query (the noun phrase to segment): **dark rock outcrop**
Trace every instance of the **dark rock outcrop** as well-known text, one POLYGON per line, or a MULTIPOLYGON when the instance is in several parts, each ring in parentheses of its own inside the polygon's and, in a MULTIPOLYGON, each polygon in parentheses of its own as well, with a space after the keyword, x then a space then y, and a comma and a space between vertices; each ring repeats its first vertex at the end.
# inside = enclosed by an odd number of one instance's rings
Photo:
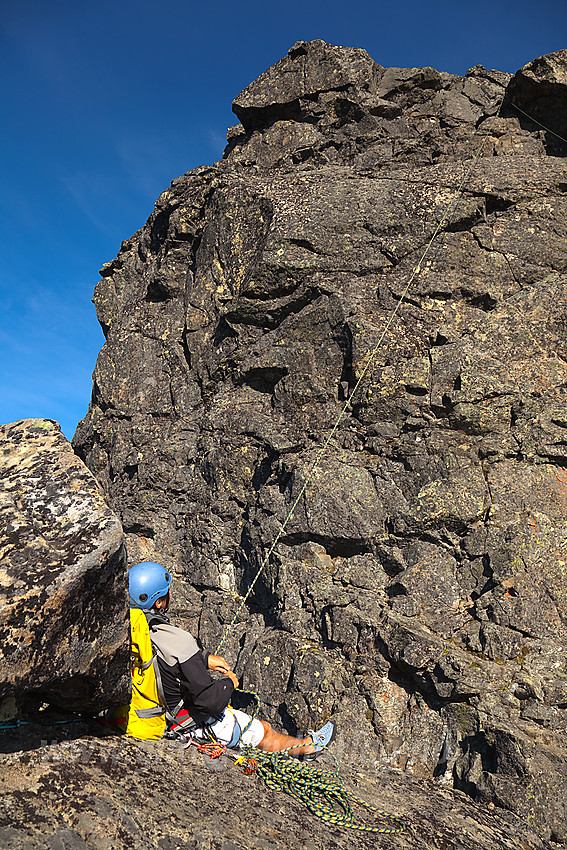
POLYGON ((514 105, 522 120, 522 126, 532 129, 539 127, 545 130, 544 139, 547 150, 565 156, 564 139, 567 134, 567 116, 564 106, 565 92, 567 88, 567 51, 563 50, 548 56, 542 56, 518 71, 511 84, 509 92, 509 102, 514 105))
POLYGON ((338 721, 341 758, 373 769, 390 766, 458 789, 527 819, 545 839, 567 842, 567 655, 567 329, 567 214, 564 121, 567 111, 566 50, 534 61, 513 76, 475 66, 463 78, 431 69, 383 69, 363 51, 301 42, 234 100, 240 124, 230 130, 223 161, 179 177, 160 197, 149 220, 103 268, 94 299, 106 339, 95 369, 92 403, 74 438, 74 447, 96 476, 127 532, 131 561, 151 555, 176 571, 178 614, 212 650, 310 473, 311 466, 375 348, 373 361, 317 468, 225 649, 244 682, 261 691, 266 716, 294 733, 330 715, 338 721))
POLYGON ((123 530, 115 514, 109 509, 91 473, 77 457, 55 422, 40 419, 22 421, 0 427, 0 507, 2 522, 0 533, 1 602, 0 609, 0 697, 3 719, 38 707, 43 701, 74 710, 97 711, 128 698, 130 684, 128 634, 128 603, 125 578, 126 563, 123 530))

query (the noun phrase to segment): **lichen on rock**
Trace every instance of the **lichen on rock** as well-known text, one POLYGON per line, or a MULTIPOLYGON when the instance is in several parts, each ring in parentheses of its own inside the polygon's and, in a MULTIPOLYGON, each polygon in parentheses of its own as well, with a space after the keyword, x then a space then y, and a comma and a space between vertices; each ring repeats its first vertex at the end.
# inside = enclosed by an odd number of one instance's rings
POLYGON ((75 454, 56 423, 49 420, 25 420, 0 427, 0 513, 2 520, 0 543, 0 700, 7 700, 24 713, 47 701, 70 710, 95 712, 126 697, 129 693, 127 600, 125 578, 125 549, 121 524, 107 505, 91 473, 75 454))

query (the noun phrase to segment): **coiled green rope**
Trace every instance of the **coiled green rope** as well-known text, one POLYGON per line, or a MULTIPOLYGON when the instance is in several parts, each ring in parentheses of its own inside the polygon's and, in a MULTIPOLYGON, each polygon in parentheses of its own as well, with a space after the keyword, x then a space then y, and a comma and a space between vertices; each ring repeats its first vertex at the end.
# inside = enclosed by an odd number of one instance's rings
POLYGON ((348 828, 371 833, 395 834, 403 832, 406 826, 400 819, 369 804, 345 787, 335 757, 331 754, 335 762, 335 769, 322 768, 288 755, 288 750, 273 753, 269 753, 250 746, 241 747, 242 757, 237 761, 242 763, 246 773, 256 772, 264 781, 269 788, 287 793, 324 821, 348 828), (396 827, 385 827, 369 826, 355 822, 352 803, 396 823, 396 827))
MULTIPOLYGON (((328 747, 323 747, 331 756, 335 764, 334 769, 321 768, 309 761, 302 761, 289 755, 290 749, 297 749, 297 745, 275 753, 266 752, 248 745, 240 745, 241 755, 235 763, 243 765, 245 773, 257 773, 270 789, 287 793, 311 811, 316 816, 328 822, 360 831, 387 834, 397 834, 405 830, 405 825, 399 818, 381 810, 364 801, 344 786, 336 757, 328 747), (397 827, 377 827, 355 823, 352 803, 396 823, 397 827)), ((260 701, 259 696, 253 691, 238 688, 239 692, 252 697, 255 703, 251 719, 241 732, 240 739, 259 710, 260 701)))

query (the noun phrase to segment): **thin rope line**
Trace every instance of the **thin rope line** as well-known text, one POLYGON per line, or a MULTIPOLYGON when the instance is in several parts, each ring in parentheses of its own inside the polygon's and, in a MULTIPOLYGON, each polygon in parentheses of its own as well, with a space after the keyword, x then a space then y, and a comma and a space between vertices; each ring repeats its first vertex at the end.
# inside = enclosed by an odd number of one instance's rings
POLYGON ((509 101, 509 105, 521 113, 534 123, 538 125, 545 130, 555 136, 559 139, 567 144, 567 139, 562 136, 545 125, 526 112, 517 105, 513 101, 509 101))
MULTIPOLYGON (((377 342, 373 348, 359 377, 337 418, 323 445, 319 450, 304 483, 262 562, 247 591, 225 631, 215 653, 219 653, 264 568, 268 562, 274 550, 313 476, 328 446, 337 430, 353 399, 368 371, 411 285, 421 270, 421 266, 439 232, 444 226, 461 196, 464 186, 477 163, 484 148, 487 139, 485 135, 461 180, 455 196, 447 208, 426 245, 417 264, 414 268, 377 342)), ((496 113, 498 117, 504 101, 503 97, 496 113)))

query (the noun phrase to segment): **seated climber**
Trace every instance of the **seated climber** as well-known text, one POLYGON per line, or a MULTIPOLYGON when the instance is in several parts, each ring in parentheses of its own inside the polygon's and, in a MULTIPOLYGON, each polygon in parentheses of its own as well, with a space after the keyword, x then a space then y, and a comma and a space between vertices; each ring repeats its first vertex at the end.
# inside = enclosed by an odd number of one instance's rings
POLYGON ((152 645, 157 653, 158 679, 158 690, 167 710, 168 728, 196 740, 210 739, 210 733, 216 741, 230 748, 236 748, 240 745, 250 745, 267 752, 277 752, 288 748, 291 756, 316 758, 332 740, 335 726, 329 721, 317 731, 309 731, 308 736, 301 739, 277 732, 267 723, 229 706, 234 689, 238 687, 238 679, 225 660, 220 656, 201 652, 194 637, 188 632, 171 624, 166 614, 170 602, 171 574, 162 566, 154 562, 141 562, 131 568, 129 576, 130 607, 143 609, 148 621, 152 645), (222 678, 213 679, 209 671, 220 673, 222 678))

